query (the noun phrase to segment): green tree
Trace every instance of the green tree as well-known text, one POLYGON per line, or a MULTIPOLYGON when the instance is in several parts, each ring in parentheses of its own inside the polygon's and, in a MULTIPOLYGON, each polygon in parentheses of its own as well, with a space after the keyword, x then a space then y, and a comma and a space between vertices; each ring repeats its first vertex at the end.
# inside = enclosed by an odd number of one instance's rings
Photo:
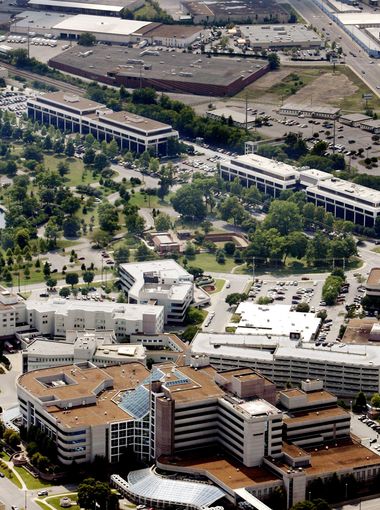
POLYGON ((72 290, 74 286, 74 285, 78 284, 79 280, 79 276, 78 273, 74 272, 68 272, 67 274, 66 272, 65 280, 67 284, 71 286, 72 290))
POLYGON ((49 277, 48 279, 47 277, 46 284, 47 288, 51 290, 52 289, 57 286, 57 280, 53 278, 49 277))
POLYGON ((189 217, 197 221, 202 221, 206 216, 206 208, 203 197, 202 192, 198 189, 189 184, 186 184, 180 188, 171 199, 173 207, 181 216, 185 217, 189 217))
POLYGON ((126 263, 129 261, 130 255, 130 251, 127 245, 122 245, 117 248, 114 251, 113 257, 116 264, 126 263))
POLYGON ((298 312, 308 313, 310 311, 310 307, 306 302, 302 302, 297 305, 296 310, 298 312))
POLYGON ((202 323, 204 319, 204 313, 200 310, 192 306, 191 306, 187 309, 186 313, 185 322, 187 324, 196 325, 202 323))
POLYGON ((157 232, 165 232, 171 229, 171 220, 170 216, 164 213, 161 213, 156 216, 154 221, 157 232))
POLYGON ((118 211, 116 207, 108 202, 102 202, 98 207, 98 211, 99 225, 102 230, 108 232, 112 235, 118 228, 119 224, 118 211))
POLYGON ((103 153, 97 153, 95 156, 93 163, 93 164, 95 171, 100 172, 106 168, 109 163, 108 160, 107 156, 103 153))
POLYGON ((145 244, 146 243, 141 243, 138 247, 136 253, 136 260, 139 261, 149 260, 155 257, 153 253, 145 244))
POLYGON ((74 156, 75 152, 75 148, 74 143, 72 139, 69 139, 66 145, 65 150, 65 155, 70 158, 71 158, 74 156))
POLYGON ((238 304, 241 302, 246 300, 248 296, 244 293, 231 293, 226 296, 225 301, 230 306, 238 304))
POLYGON ((280 66, 280 59, 277 53, 269 53, 267 59, 268 57, 268 61, 270 69, 273 70, 278 69, 280 66))
POLYGON ((266 227, 273 227, 277 229, 281 235, 287 235, 292 232, 302 230, 302 217, 296 204, 292 202, 275 200, 271 203, 268 214, 264 222, 266 227))
POLYGON ((85 32, 80 35, 78 41, 78 45, 85 46, 89 47, 95 45, 96 41, 96 37, 91 33, 89 32, 85 32))
POLYGON ((64 287, 60 289, 59 294, 60 296, 65 298, 71 295, 71 291, 69 287, 64 287))
MULTIPOLYGON (((85 271, 82 276, 84 282, 89 286, 89 285, 94 279, 95 273, 92 271, 85 271)), ((66 281, 68 284, 67 280, 66 281)))
POLYGON ((72 216, 74 217, 69 217, 64 220, 62 225, 63 227, 63 232, 65 237, 78 237, 80 232, 81 226, 80 220, 76 217, 72 216))
POLYGON ((380 397, 379 393, 374 393, 376 394, 373 394, 370 401, 370 405, 375 408, 380 408, 380 397))

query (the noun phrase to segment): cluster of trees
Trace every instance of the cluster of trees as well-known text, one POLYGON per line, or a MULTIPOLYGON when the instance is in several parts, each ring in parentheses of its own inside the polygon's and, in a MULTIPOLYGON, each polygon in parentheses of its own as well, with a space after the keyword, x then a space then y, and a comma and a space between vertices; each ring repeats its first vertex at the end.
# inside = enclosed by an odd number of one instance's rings
MULTIPOLYGON (((355 412, 359 413, 366 412, 367 410, 367 398, 363 391, 359 392, 353 403, 352 407, 355 412)), ((380 408, 380 397, 379 393, 374 393, 371 397, 368 402, 372 407, 376 408, 380 408)))
POLYGON ((132 19, 165 23, 166 24, 170 24, 175 23, 173 19, 165 10, 160 7, 159 3, 154 0, 147 0, 144 5, 142 9, 140 9, 135 12, 132 11, 125 6, 121 12, 121 17, 124 19, 132 19))
POLYGON ((32 426, 27 429, 24 427, 20 427, 20 435, 22 440, 26 442, 26 448, 31 464, 35 466, 39 470, 45 472, 50 472, 54 470, 54 464, 56 461, 56 447, 55 442, 40 429, 38 427, 32 426))
POLYGON ((96 508, 106 508, 109 510, 116 510, 118 507, 118 498, 116 494, 111 491, 109 483, 100 481, 93 478, 87 478, 78 485, 77 498, 79 507, 88 510, 92 510, 96 508))
POLYGON ((341 269, 337 268, 326 279, 322 289, 322 298, 326 303, 327 305, 331 305, 335 304, 337 298, 341 291, 341 288, 345 280, 344 272, 341 269))
POLYGON ((312 501, 307 500, 299 502, 292 506, 290 510, 332 510, 332 508, 327 502, 322 499, 318 498, 319 499, 311 500, 312 501))

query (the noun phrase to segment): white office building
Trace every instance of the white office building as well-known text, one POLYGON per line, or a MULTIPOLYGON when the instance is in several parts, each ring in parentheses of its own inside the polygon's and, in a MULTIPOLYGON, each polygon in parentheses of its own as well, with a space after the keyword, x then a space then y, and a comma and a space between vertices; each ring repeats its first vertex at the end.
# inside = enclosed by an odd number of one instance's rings
POLYGON ((293 166, 254 154, 246 154, 227 161, 221 161, 219 173, 224 180, 231 181, 238 178, 241 184, 246 187, 255 186, 261 191, 267 194, 270 194, 276 197, 284 190, 295 189, 297 185, 299 177, 299 173, 293 166))
POLYGON ((30 328, 38 330, 41 335, 57 338, 65 338, 67 330, 94 330, 99 331, 114 330, 117 341, 123 341, 133 334, 137 333, 154 334, 162 333, 164 325, 164 310, 162 306, 131 304, 124 304, 112 302, 100 302, 68 300, 56 298, 45 301, 35 301, 31 300, 26 302, 27 312, 27 321, 30 328))
POLYGON ((138 303, 142 304, 153 303, 164 307, 165 313, 165 323, 182 323, 185 317, 187 309, 190 305, 194 298, 194 291, 193 276, 189 273, 173 259, 167 259, 163 260, 157 260, 134 263, 121 264, 119 268, 120 281, 123 289, 127 294, 129 303, 138 303))
POLYGON ((27 110, 29 118, 40 123, 54 126, 64 131, 78 132, 83 135, 91 134, 99 141, 105 140, 109 142, 115 138, 121 149, 139 153, 150 150, 157 154, 167 154, 168 139, 178 138, 178 132, 172 129, 170 125, 124 111, 116 112, 106 108, 106 106, 82 97, 62 92, 54 92, 27 99, 27 110))
POLYGON ((302 189, 306 194, 308 200, 330 212, 336 217, 367 227, 373 227, 380 212, 380 192, 367 187, 334 177, 329 173, 314 169, 296 167, 254 154, 247 154, 230 160, 221 162, 219 173, 222 178, 230 182, 237 178, 243 186, 248 187, 254 185, 261 191, 276 197, 284 190, 289 189, 293 190, 302 189))
POLYGON ((144 347, 139 344, 118 344, 113 331, 68 331, 66 335, 66 340, 62 341, 50 340, 46 338, 37 337, 22 351, 23 373, 35 370, 63 365, 80 363, 86 361, 88 361, 99 367, 103 367, 116 364, 124 364, 134 362, 138 362, 145 363, 146 356, 144 347))

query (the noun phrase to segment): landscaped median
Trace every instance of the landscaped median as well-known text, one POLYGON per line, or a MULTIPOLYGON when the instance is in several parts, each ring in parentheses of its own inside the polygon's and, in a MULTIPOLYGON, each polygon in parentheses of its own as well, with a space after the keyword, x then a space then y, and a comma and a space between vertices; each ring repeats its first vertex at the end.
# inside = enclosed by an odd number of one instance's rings
POLYGON ((38 505, 45 510, 53 508, 57 510, 62 510, 62 508, 71 508, 71 510, 80 510, 78 505, 74 504, 71 506, 66 506, 62 507, 60 503, 61 503, 62 498, 67 498, 73 502, 76 503, 77 499, 77 495, 76 491, 71 493, 65 493, 57 495, 52 496, 48 496, 43 499, 37 499, 35 500, 38 505))

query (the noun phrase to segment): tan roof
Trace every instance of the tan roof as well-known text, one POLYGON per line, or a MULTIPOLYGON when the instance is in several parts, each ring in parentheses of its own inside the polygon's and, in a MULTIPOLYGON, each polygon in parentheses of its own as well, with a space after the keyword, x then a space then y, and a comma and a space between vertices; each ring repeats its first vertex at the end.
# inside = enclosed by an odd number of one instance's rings
POLYGON ((161 24, 161 25, 154 27, 150 30, 144 33, 147 37, 161 37, 183 39, 198 33, 202 32, 202 28, 198 26, 190 25, 167 25, 161 24))
POLYGON ((376 318, 371 318, 367 318, 359 319, 351 319, 348 324, 345 332, 342 339, 342 343, 348 343, 365 344, 369 342, 369 336, 371 332, 373 325, 378 322, 376 318))
POLYGON ((290 398, 293 398, 306 395, 304 394, 306 393, 299 389, 287 389, 289 390, 284 390, 279 393, 286 395, 290 398))
POLYGON ((79 110, 96 109, 105 108, 104 105, 78 95, 61 91, 56 92, 46 93, 36 98, 37 100, 41 99, 45 99, 59 103, 65 106, 73 108, 79 110))
POLYGON ((297 413, 293 413, 289 416, 284 416, 284 422, 289 426, 297 423, 308 422, 318 420, 322 420, 328 418, 344 418, 349 417, 349 413, 337 406, 332 408, 326 409, 321 409, 317 411, 301 412, 297 413))
POLYGON ((108 110, 106 116, 98 116, 95 114, 89 115, 89 117, 94 118, 101 120, 102 118, 114 121, 118 123, 126 125, 145 132, 150 131, 169 128, 170 126, 167 124, 154 120, 126 111, 112 112, 108 110))
POLYGON ((367 285, 380 285, 380 268, 372 268, 368 277, 367 281, 367 285))
POLYGON ((120 390, 134 389, 139 382, 148 376, 149 372, 142 363, 131 363, 127 365, 102 368, 85 368, 81 365, 69 365, 33 371, 20 376, 18 384, 36 397, 54 396, 56 401, 83 398, 93 395, 97 395, 96 404, 70 408, 66 410, 55 405, 45 408, 49 413, 68 427, 90 426, 116 420, 127 420, 131 418, 127 413, 118 407, 116 402, 111 402, 120 390), (40 379, 60 374, 65 374, 73 383, 57 387, 47 387, 40 379), (104 381, 112 381, 112 386, 100 393, 98 389, 104 381))
POLYGON ((279 479, 276 475, 261 467, 254 467, 248 468, 236 460, 231 458, 220 452, 211 454, 198 454, 191 452, 191 454, 176 455, 175 458, 163 457, 158 458, 160 463, 191 468, 195 471, 206 472, 213 476, 232 489, 251 487, 262 483, 275 482, 279 479))
POLYGON ((315 390, 317 391, 308 392, 306 393, 308 402, 310 403, 312 402, 324 400, 330 401, 331 400, 336 400, 336 397, 332 394, 327 391, 323 390, 315 390))

